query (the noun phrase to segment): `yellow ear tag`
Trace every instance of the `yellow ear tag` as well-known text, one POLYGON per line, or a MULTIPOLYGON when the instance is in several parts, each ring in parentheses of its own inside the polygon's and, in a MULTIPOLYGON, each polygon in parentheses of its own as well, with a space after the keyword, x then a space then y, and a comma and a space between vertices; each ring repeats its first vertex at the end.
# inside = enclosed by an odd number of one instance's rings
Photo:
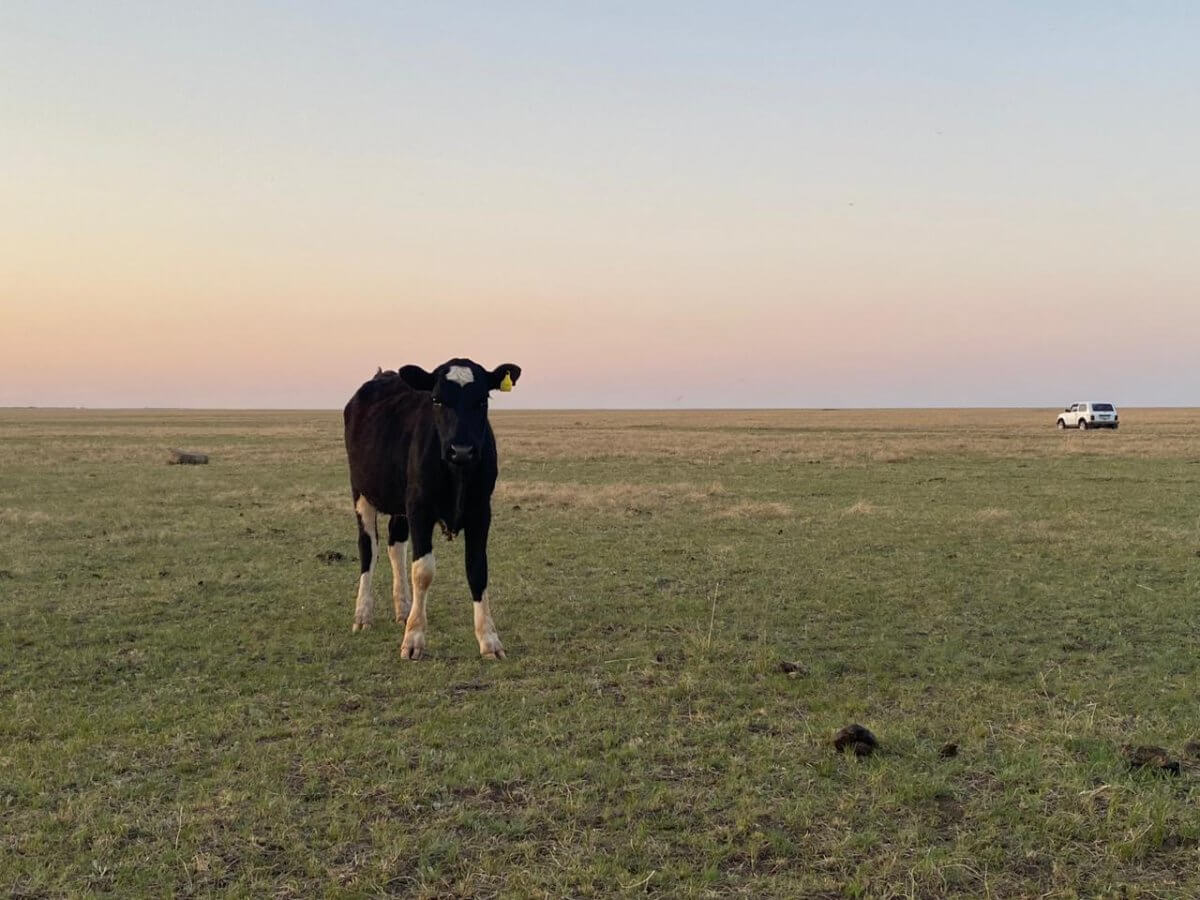
POLYGON ((509 374, 507 371, 499 386, 499 391, 506 392, 512 391, 513 387, 513 383, 509 374))

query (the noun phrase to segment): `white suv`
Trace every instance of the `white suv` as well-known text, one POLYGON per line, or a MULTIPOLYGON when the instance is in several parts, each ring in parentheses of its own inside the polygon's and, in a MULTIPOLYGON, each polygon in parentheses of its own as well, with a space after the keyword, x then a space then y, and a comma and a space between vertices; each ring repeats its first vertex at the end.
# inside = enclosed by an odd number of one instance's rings
POLYGON ((1075 428, 1082 430, 1092 428, 1108 428, 1117 429, 1119 425, 1119 418, 1114 405, 1110 403, 1080 402, 1067 407, 1058 417, 1056 425, 1058 429, 1075 428))

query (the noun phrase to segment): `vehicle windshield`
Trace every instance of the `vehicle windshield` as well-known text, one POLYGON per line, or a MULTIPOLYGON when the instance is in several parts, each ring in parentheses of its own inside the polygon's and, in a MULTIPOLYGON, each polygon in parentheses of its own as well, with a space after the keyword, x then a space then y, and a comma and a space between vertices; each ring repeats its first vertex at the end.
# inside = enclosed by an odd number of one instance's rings
POLYGON ((1114 411, 1113 405, 1109 403, 1095 403, 1091 405, 1093 410, 1099 412, 1110 412, 1114 411))

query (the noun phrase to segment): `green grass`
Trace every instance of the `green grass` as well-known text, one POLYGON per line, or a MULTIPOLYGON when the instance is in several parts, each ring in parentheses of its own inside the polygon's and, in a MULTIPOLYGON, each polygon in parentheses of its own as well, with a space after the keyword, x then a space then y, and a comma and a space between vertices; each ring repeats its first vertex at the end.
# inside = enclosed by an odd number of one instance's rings
POLYGON ((1178 778, 1128 769, 1118 750, 1126 741, 1180 748, 1199 733, 1200 420, 1194 412, 1127 413, 1120 433, 1056 434, 1044 413, 1007 413, 980 425, 954 413, 498 414, 502 462, 491 548, 493 606, 507 661, 479 661, 459 542, 436 541, 439 565, 429 610, 429 660, 400 661, 401 627, 391 622, 387 562, 376 579, 376 627, 351 635, 357 547, 336 413, 110 413, 7 411, 0 421, 0 887, 14 895, 503 896, 1200 896, 1200 777, 1191 765, 1178 778), (883 748, 867 760, 833 753, 831 735, 852 720, 872 728, 883 748), (211 452, 209 467, 165 466, 169 445, 211 452), (938 758, 943 742, 958 741, 958 757, 938 758), (779 671, 783 659, 804 667, 793 677, 779 671))

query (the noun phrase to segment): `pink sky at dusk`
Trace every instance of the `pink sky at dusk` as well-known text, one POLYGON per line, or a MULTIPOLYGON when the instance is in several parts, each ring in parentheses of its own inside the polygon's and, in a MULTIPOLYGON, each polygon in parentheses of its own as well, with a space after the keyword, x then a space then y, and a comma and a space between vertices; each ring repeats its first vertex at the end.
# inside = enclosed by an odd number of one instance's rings
POLYGON ((389 6, 88 7, 21 2, 0 12, 0 172, 0 405, 338 407, 375 368, 468 355, 488 366, 516 361, 526 372, 506 407, 674 407, 1052 404, 1090 397, 1145 404, 1200 404, 1200 184, 1193 161, 1200 157, 1200 65, 1188 44, 1199 14, 1152 4, 1126 16, 1065 4, 1052 13, 1030 4, 986 15, 939 3, 894 20, 886 3, 838 11, 762 5, 582 11, 550 4, 389 6))

